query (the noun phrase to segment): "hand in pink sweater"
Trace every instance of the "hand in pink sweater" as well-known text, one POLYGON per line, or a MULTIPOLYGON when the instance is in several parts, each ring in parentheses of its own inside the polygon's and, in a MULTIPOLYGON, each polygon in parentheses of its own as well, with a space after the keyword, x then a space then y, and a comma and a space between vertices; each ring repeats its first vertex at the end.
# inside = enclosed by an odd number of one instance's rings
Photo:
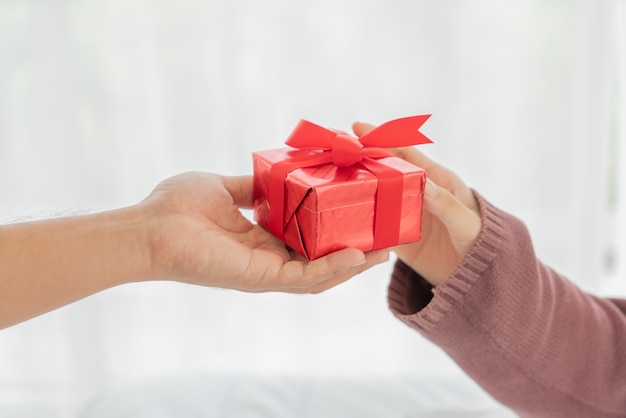
MULTIPOLYGON (((422 216, 421 238, 420 242, 397 246, 394 250, 400 259, 421 275, 434 286, 439 285, 454 271, 478 238, 481 228, 481 218, 478 204, 472 192, 457 175, 431 160, 414 148, 409 147, 392 150, 397 156, 424 169, 429 176, 424 193, 424 210, 422 216)), ((358 122, 353 125, 354 134, 361 136, 373 129, 372 125, 358 122)))
MULTIPOLYGON (((398 155, 425 169, 433 182, 428 185, 424 196, 423 239, 418 243, 397 247, 398 258, 389 288, 388 301, 392 312, 408 325, 439 346, 471 377, 496 399, 524 417, 626 417, 626 300, 595 297, 582 291, 564 277, 544 265, 536 258, 527 229, 519 220, 495 208, 470 190, 455 174, 430 160, 416 150, 408 148, 396 151, 398 155)), ((357 134, 364 134, 371 126, 359 123, 353 126, 357 134)))
POLYGON ((478 240, 453 273, 440 285, 435 288, 400 259, 396 264, 388 292, 388 303, 394 314, 425 337, 442 348, 471 377, 497 400, 524 417, 626 417, 626 300, 602 299, 585 293, 536 259, 529 236, 523 224, 516 219, 498 210, 479 198, 483 222, 483 228, 478 240))

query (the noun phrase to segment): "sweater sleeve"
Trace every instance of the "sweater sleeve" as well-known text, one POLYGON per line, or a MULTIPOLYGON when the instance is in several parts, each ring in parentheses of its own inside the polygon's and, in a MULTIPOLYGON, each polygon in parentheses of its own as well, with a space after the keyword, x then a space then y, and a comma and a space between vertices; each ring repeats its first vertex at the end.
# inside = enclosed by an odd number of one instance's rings
POLYGON ((473 379, 497 400, 524 417, 626 417, 626 300, 599 298, 582 291, 569 281, 537 260, 527 229, 519 220, 497 209, 476 194, 480 206, 483 225, 478 240, 451 276, 435 289, 399 259, 396 263, 388 292, 388 302, 391 310, 398 318, 440 347, 473 379))

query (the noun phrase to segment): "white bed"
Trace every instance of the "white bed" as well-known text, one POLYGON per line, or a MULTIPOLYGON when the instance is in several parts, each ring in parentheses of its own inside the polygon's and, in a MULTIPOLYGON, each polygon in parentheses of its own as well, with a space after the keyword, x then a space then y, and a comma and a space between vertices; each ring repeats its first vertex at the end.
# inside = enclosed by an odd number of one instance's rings
POLYGON ((460 417, 509 418, 517 416, 494 401, 469 380, 452 379, 380 378, 332 378, 258 377, 223 375, 165 378, 113 388, 98 395, 80 414, 80 418, 173 418, 187 417, 200 418, 209 417, 326 418, 339 417, 378 418, 409 418, 426 417, 449 418, 460 417))

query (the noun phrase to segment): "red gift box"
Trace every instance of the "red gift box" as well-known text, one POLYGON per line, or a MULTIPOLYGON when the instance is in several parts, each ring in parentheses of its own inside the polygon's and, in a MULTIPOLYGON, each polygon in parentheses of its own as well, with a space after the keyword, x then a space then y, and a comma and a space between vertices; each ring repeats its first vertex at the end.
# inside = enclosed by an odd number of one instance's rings
POLYGON ((382 125, 357 140, 341 131, 330 130, 302 120, 285 143, 292 147, 253 153, 254 173, 254 212, 256 221, 306 258, 312 260, 341 249, 351 247, 367 251, 420 240, 422 199, 426 176, 425 171, 393 155, 381 147, 398 147, 432 142, 417 130, 431 115, 425 115, 394 120, 382 125))

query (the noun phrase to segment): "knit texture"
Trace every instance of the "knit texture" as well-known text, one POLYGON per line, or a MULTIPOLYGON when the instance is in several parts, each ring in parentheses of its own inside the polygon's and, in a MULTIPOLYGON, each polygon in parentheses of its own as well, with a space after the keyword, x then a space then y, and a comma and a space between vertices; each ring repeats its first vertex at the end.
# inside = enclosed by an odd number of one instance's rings
POLYGON ((498 401, 525 417, 626 417, 626 300, 599 298, 582 291, 564 277, 537 260, 527 229, 519 220, 497 209, 476 194, 481 211, 482 229, 478 240, 453 273, 436 289, 400 260, 396 262, 388 293, 389 307, 398 318, 440 347, 471 377, 498 401))

